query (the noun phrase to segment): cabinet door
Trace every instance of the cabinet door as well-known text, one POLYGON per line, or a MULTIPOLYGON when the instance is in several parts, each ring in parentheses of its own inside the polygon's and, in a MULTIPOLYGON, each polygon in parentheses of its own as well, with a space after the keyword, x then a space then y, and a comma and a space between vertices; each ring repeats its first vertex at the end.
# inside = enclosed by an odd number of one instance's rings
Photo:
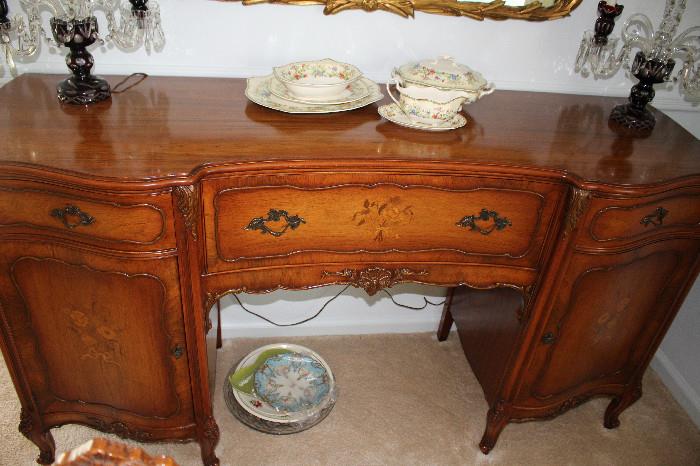
POLYGON ((78 422, 140 440, 155 440, 166 437, 179 438, 189 433, 181 428, 192 423, 193 413, 185 338, 175 256, 123 260, 97 252, 64 247, 58 244, 4 240, 0 246, 0 308, 6 333, 12 336, 7 357, 26 381, 46 426, 78 422))
POLYGON ((526 382, 520 392, 518 406, 534 408, 585 399, 588 395, 621 393, 625 385, 641 376, 676 311, 693 269, 700 243, 692 240, 671 240, 652 244, 632 250, 591 253, 576 252, 565 273, 549 319, 536 343, 526 382))

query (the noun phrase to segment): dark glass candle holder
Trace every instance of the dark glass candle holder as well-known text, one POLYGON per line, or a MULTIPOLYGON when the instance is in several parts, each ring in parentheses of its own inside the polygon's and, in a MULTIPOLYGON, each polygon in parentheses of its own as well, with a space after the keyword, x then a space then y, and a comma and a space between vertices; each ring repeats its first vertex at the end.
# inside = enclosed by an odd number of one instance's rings
POLYGON ((608 42, 608 37, 613 31, 615 24, 615 20, 622 12, 625 6, 621 5, 610 5, 604 0, 600 0, 597 8, 598 18, 595 23, 594 30, 595 31, 594 38, 595 43, 599 45, 606 45, 608 42))
POLYGON ((94 58, 87 48, 98 40, 98 23, 94 15, 86 18, 66 20, 51 17, 50 24, 52 33, 55 41, 59 44, 69 48, 69 52, 66 58, 66 63, 73 75, 59 83, 57 87, 58 97, 61 102, 80 105, 87 105, 108 99, 111 95, 110 85, 103 79, 90 73, 94 63, 94 58))
POLYGON ((610 120, 631 129, 643 131, 651 131, 655 125, 655 117, 645 106, 652 101, 655 95, 653 85, 667 81, 675 65, 675 60, 662 61, 657 59, 648 59, 643 52, 639 51, 636 55, 631 67, 631 72, 640 82, 632 87, 630 95, 628 99, 629 103, 617 106, 613 110, 610 116, 610 120))

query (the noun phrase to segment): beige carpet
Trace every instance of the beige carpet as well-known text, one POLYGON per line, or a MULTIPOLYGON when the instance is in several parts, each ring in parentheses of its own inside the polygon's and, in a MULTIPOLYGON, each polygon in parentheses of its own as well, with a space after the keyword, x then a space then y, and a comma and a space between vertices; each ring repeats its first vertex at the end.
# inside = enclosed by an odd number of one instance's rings
MULTIPOLYGON (((644 382, 645 396, 621 416, 621 427, 610 432, 602 427, 602 418, 607 400, 594 400, 551 421, 508 425, 502 434, 493 452, 487 456, 480 454, 477 445, 483 430, 487 408, 480 387, 471 372, 455 333, 444 343, 438 343, 431 334, 407 335, 387 335, 289 338, 283 340, 305 345, 319 352, 333 368, 340 390, 338 402, 328 418, 311 430, 288 436, 272 436, 254 431, 240 424, 227 410, 221 392, 223 378, 232 364, 255 347, 281 339, 244 339, 227 341, 219 353, 215 413, 222 434, 217 453, 223 465, 579 465, 680 465, 685 466, 700 465, 700 432, 675 402, 655 374, 649 370, 644 382)), ((0 464, 4 466, 32 465, 38 450, 18 432, 19 404, 3 363, 0 367, 0 439, 0 464)), ((182 444, 145 445, 149 453, 170 454, 183 466, 200 465, 198 445, 182 444)), ((76 425, 53 430, 58 451, 72 448, 100 433, 76 425)))

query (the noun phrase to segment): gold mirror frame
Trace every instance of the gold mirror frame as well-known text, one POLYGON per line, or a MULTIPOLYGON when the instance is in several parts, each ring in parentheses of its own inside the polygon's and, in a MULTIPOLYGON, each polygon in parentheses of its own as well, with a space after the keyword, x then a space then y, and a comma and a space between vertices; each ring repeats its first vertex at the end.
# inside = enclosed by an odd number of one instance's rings
POLYGON ((522 7, 506 6, 504 0, 496 0, 489 3, 465 2, 454 0, 224 0, 228 1, 240 1, 245 5, 250 5, 266 3, 275 4, 300 5, 324 5, 324 14, 329 15, 338 13, 346 10, 361 9, 369 12, 380 10, 387 11, 405 17, 414 17, 416 11, 428 13, 455 16, 463 16, 481 20, 487 18, 499 20, 508 19, 521 19, 533 21, 543 21, 561 18, 569 15, 571 11, 579 5, 582 0, 554 0, 550 6, 544 6, 539 0, 522 7))

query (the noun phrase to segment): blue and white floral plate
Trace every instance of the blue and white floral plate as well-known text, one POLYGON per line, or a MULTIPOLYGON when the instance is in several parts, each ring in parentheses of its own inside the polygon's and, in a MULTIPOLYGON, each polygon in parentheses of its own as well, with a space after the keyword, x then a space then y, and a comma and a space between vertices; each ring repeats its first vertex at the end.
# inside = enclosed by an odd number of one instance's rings
POLYGON ((330 382, 329 373, 319 360, 309 355, 296 352, 290 352, 269 358, 256 371, 254 384, 256 394, 276 410, 287 413, 313 409, 317 407, 328 394, 330 390, 330 382))
POLYGON ((230 411, 241 421, 250 427, 264 432, 276 434, 285 434, 297 432, 310 428, 328 415, 335 403, 337 392, 334 378, 329 366, 317 353, 300 345, 288 344, 275 344, 261 347, 244 357, 235 368, 231 369, 224 383, 224 397, 230 411))

